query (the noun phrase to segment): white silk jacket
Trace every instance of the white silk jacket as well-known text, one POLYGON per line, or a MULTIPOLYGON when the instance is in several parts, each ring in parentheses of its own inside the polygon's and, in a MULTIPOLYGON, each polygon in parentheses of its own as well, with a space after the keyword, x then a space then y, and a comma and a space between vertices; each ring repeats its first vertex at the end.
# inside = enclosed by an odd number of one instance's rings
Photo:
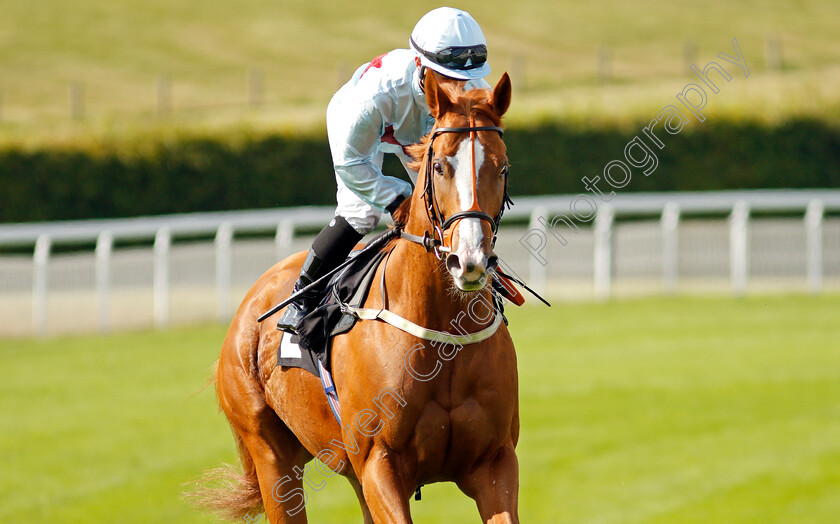
MULTIPOLYGON (((383 174, 381 170, 382 153, 394 153, 400 158, 412 181, 416 182, 417 173, 409 169, 406 164, 410 160, 402 148, 418 142, 432 130, 434 122, 419 84, 419 69, 415 63, 415 52, 407 49, 397 49, 378 57, 358 68, 348 82, 338 90, 331 100, 327 109, 327 130, 336 174, 347 187, 363 201, 381 212, 400 195, 409 196, 413 186, 404 180, 383 174)), ((467 82, 466 89, 491 87, 483 78, 467 82)))

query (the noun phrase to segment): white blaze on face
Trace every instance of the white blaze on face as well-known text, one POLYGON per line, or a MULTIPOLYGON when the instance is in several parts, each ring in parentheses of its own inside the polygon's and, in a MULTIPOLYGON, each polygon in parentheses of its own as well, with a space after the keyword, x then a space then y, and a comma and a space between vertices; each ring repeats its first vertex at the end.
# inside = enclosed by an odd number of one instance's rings
MULTIPOLYGON (((482 234, 481 220, 476 218, 467 218, 458 221, 458 247, 456 253, 461 262, 461 270, 454 275, 472 282, 481 276, 479 271, 468 273, 464 269, 468 262, 472 262, 476 268, 484 269, 484 255, 481 249, 482 234)), ((471 155, 472 151, 471 139, 467 138, 462 141, 455 155, 447 158, 454 171, 455 185, 459 199, 460 211, 468 210, 472 205, 474 198, 473 176, 471 155)), ((475 139, 475 157, 476 175, 481 169, 484 159, 483 145, 475 139)))

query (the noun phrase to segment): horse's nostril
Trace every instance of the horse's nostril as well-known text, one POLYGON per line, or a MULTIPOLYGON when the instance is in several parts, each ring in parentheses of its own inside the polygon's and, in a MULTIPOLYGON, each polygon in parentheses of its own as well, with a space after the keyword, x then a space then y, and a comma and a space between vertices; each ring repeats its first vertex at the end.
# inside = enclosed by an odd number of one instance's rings
POLYGON ((498 266, 498 256, 494 255, 490 255, 492 256, 488 257, 487 264, 487 268, 491 271, 495 271, 498 266))
POLYGON ((451 272, 453 272, 460 269, 460 258, 455 254, 453 253, 448 255, 446 259, 446 263, 447 269, 451 272))

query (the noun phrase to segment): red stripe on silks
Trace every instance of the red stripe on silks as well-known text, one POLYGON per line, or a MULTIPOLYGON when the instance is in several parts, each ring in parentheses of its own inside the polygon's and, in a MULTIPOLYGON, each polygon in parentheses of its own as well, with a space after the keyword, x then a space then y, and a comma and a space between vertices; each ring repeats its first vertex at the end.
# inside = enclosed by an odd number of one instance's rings
POLYGON ((403 145, 395 138, 394 133, 393 125, 386 127, 384 132, 381 137, 381 141, 391 144, 400 146, 405 154, 409 155, 407 148, 407 146, 403 145))
POLYGON ((388 54, 385 53, 374 58, 368 65, 360 76, 360 79, 370 68, 381 68, 382 64, 382 59, 388 54))
POLYGON ((393 125, 386 127, 382 136, 381 139, 384 142, 396 145, 402 145, 395 139, 393 125))

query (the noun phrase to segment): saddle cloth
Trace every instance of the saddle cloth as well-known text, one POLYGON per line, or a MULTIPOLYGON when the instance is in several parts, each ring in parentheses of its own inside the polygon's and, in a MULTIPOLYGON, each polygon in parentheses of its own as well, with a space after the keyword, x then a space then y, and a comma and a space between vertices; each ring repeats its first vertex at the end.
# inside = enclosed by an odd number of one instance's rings
POLYGON ((356 250, 349 256, 356 259, 351 264, 332 278, 327 285, 323 298, 318 306, 304 316, 298 329, 299 337, 284 332, 278 350, 277 366, 304 368, 319 377, 318 360, 327 372, 331 369, 330 349, 332 337, 350 330, 359 318, 343 310, 345 305, 361 307, 366 299, 377 268, 389 251, 380 250, 361 254, 356 250))

